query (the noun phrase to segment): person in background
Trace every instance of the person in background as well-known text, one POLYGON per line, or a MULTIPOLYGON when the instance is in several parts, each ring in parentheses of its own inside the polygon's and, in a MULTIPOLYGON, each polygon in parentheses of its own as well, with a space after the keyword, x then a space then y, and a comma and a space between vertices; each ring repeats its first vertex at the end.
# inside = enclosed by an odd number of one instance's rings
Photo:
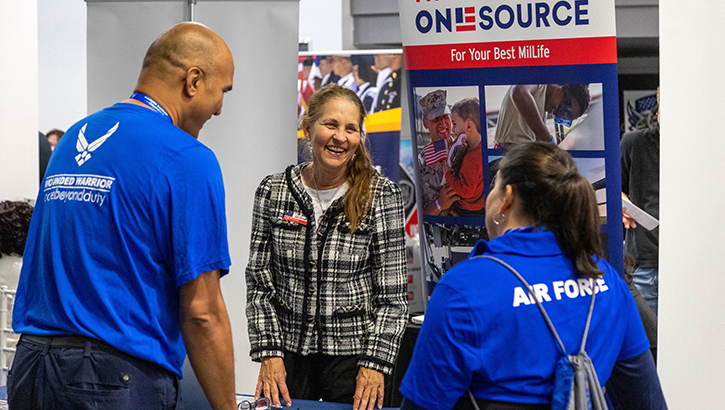
POLYGON ((355 92, 359 89, 355 82, 353 74, 353 64, 351 60, 351 56, 348 55, 344 56, 336 55, 332 57, 333 59, 333 65, 335 73, 340 76, 339 81, 338 79, 337 84, 350 89, 355 92))
POLYGON ((320 56, 319 59, 318 67, 322 76, 320 88, 325 86, 331 83, 336 83, 340 78, 333 70, 333 56, 320 56))
POLYGON ((439 281, 426 310, 426 316, 416 343, 412 359, 400 389, 404 397, 401 410, 424 409, 448 410, 470 405, 469 391, 481 409, 550 409, 554 387, 554 370, 562 353, 538 308, 517 278, 503 265, 479 255, 497 257, 513 267, 532 287, 547 311, 568 353, 579 353, 592 297, 596 295, 586 346, 600 383, 610 382, 625 409, 666 409, 665 403, 646 336, 634 301, 625 281, 599 254, 601 250, 597 204, 591 184, 577 172, 576 164, 567 152, 550 143, 537 142, 519 144, 510 149, 501 163, 494 186, 486 200, 486 226, 490 241, 478 241, 468 259, 457 264, 439 281))
POLYGON ((220 277, 227 273, 230 265, 226 228, 225 197, 220 166, 213 152, 196 139, 208 119, 221 113, 225 93, 232 89, 234 70, 233 56, 223 39, 199 23, 179 23, 153 41, 144 58, 139 80, 130 98, 80 120, 67 131, 73 140, 58 145, 39 193, 28 236, 12 320, 14 331, 22 334, 8 379, 9 406, 15 410, 88 408, 101 409, 176 409, 184 360, 187 355, 212 409, 236 410, 233 350, 231 328, 220 286, 220 277))
POLYGON ((254 398, 269 397, 275 406, 280 407, 280 395, 289 406, 292 399, 320 400, 353 404, 353 410, 382 408, 386 375, 391 375, 408 314, 403 202, 400 187, 375 171, 365 143, 364 124, 366 113, 361 101, 353 91, 338 85, 329 85, 314 94, 303 120, 302 130, 311 150, 312 161, 264 178, 255 194, 249 264, 246 269, 248 330, 252 360, 262 362, 254 398))
POLYGON ((358 96, 363 103, 367 113, 371 113, 372 106, 377 96, 378 89, 372 84, 376 79, 376 74, 372 69, 373 61, 373 57, 368 55, 361 55, 359 56, 352 56, 351 59, 353 66, 353 77, 358 88, 357 93, 358 96))
POLYGON ((376 87, 379 91, 378 96, 372 109, 375 112, 383 111, 400 107, 402 76, 402 54, 374 54, 375 62, 375 69, 378 73, 376 87))
POLYGON ((46 137, 50 145, 51 149, 51 151, 55 150, 55 148, 58 143, 64 134, 64 132, 58 129, 52 129, 46 133, 46 137))
POLYGON ((591 100, 588 84, 519 84, 511 86, 505 95, 500 108, 494 142, 497 148, 508 148, 514 144, 534 141, 557 142, 550 132, 546 124, 546 114, 553 116, 557 122, 570 127, 573 121, 585 113, 591 100))
POLYGON ((38 132, 38 136, 39 158, 39 182, 41 185, 52 153, 52 150, 49 143, 47 138, 42 132, 38 132))
MULTIPOLYGON (((635 205, 655 218, 659 220, 659 156, 660 152, 659 129, 660 114, 658 111, 656 127, 629 132, 624 134, 620 143, 622 175, 622 195, 635 205)), ((637 224, 623 209, 623 222, 626 229, 625 244, 627 252, 633 255, 635 259, 633 277, 634 283, 654 312, 658 313, 658 266, 659 254, 658 250, 659 226, 649 230, 637 224)), ((659 106, 659 88, 657 94, 657 101, 659 106)))

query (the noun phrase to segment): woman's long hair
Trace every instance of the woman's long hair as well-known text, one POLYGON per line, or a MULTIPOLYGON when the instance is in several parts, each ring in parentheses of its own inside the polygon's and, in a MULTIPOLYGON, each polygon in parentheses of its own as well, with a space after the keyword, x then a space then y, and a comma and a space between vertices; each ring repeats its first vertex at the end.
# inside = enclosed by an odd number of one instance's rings
POLYGON ((599 215, 594 191, 590 183, 579 174, 575 163, 567 152, 550 143, 536 142, 517 145, 508 151, 499 168, 496 184, 511 185, 522 201, 522 214, 536 224, 544 226, 555 235, 565 255, 573 262, 575 269, 580 275, 591 278, 599 278, 601 274, 594 258, 600 254, 601 250, 599 215))
POLYGON ((358 118, 361 140, 352 159, 348 162, 346 170, 346 181, 349 187, 344 200, 344 212, 350 223, 352 233, 357 230, 361 221, 370 207, 372 199, 371 183, 376 172, 374 168, 370 154, 366 147, 367 139, 363 128, 366 111, 363 104, 354 91, 333 83, 324 87, 311 96, 308 109, 302 118, 303 123, 311 125, 318 121, 324 110, 324 106, 330 101, 336 99, 346 99, 353 102, 357 107, 359 116, 358 118))

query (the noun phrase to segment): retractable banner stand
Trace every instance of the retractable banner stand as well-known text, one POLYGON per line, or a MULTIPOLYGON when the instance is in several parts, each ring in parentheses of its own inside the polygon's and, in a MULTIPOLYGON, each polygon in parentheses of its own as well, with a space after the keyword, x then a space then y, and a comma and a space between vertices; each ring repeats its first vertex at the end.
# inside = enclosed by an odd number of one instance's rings
POLYGON ((574 157, 580 172, 593 184, 599 204, 604 256, 622 273, 623 269, 616 40, 614 0, 547 0, 532 2, 509 0, 399 0, 405 62, 410 86, 411 123, 416 135, 414 146, 419 211, 421 251, 430 291, 441 276, 456 263, 466 257, 478 239, 485 238, 485 201, 499 163, 507 148, 528 141, 540 140, 558 144, 574 157))

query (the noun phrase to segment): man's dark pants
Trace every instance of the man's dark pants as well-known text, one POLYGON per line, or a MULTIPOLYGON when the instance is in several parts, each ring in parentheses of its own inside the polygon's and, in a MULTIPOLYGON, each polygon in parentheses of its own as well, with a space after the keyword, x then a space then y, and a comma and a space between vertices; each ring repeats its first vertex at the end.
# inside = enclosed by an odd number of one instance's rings
POLYGON ((52 338, 29 335, 23 335, 17 345, 17 349, 8 378, 8 393, 9 405, 13 410, 38 409, 48 410, 63 409, 111 409, 116 410, 177 409, 179 390, 178 378, 175 374, 154 363, 130 356, 101 341, 74 336, 52 338))

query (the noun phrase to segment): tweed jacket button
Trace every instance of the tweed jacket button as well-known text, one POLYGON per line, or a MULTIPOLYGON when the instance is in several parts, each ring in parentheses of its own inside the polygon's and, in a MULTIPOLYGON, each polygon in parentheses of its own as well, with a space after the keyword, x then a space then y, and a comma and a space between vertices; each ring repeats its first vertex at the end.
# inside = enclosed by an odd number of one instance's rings
POLYGON ((313 287, 310 287, 308 290, 308 291, 310 295, 315 294, 313 293, 317 290, 313 287))

